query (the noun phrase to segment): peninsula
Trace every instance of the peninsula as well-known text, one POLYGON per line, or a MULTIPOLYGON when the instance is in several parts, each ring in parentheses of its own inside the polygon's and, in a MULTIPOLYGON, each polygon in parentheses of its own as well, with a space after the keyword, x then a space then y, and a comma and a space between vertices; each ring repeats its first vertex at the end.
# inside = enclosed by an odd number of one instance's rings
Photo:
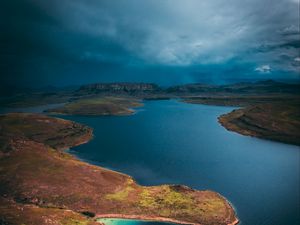
POLYGON ((300 115, 299 111, 300 103, 282 102, 282 104, 269 103, 267 104, 259 104, 235 110, 227 114, 223 115, 218 118, 220 123, 228 130, 237 132, 241 134, 285 143, 297 145, 300 145, 300 115))
POLYGON ((46 224, 81 224, 94 225, 98 217, 134 218, 206 225, 212 224, 219 225, 232 225, 238 223, 234 210, 224 197, 212 191, 198 191, 182 185, 166 185, 146 187, 139 185, 130 176, 86 163, 79 160, 63 151, 68 148, 88 142, 92 137, 92 128, 73 122, 37 114, 12 113, 0 116, 0 140, 1 144, 0 159, 0 224, 31 224, 35 225, 46 224))

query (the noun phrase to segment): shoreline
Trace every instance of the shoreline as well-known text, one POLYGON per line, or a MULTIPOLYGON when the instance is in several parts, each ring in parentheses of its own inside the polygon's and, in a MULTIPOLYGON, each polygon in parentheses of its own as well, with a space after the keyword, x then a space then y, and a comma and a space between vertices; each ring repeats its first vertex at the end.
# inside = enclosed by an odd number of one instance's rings
MULTIPOLYGON (((98 172, 103 173, 100 171, 109 171, 113 174, 119 174, 127 177, 134 182, 137 186, 144 187, 137 184, 132 177, 122 173, 93 164, 84 161, 67 151, 73 147, 89 142, 93 137, 92 128, 87 129, 83 127, 84 128, 83 132, 80 137, 76 137, 76 139, 70 135, 73 139, 66 141, 67 139, 62 143, 58 141, 57 143, 53 144, 53 148, 66 154, 71 156, 73 158, 62 158, 71 164, 67 166, 74 166, 73 162, 79 162, 78 167, 83 168, 86 170, 92 171, 93 173, 98 172)), ((169 218, 158 216, 154 211, 150 213, 148 211, 140 212, 135 210, 131 211, 132 215, 112 214, 99 214, 104 210, 97 210, 95 207, 96 217, 91 218, 94 222, 96 218, 103 218, 107 217, 114 218, 116 217, 121 218, 148 220, 165 222, 169 222, 179 224, 184 224, 203 225, 202 219, 202 224, 190 222, 182 221, 175 219, 169 218), (142 214, 149 214, 153 216, 146 216, 142 214)), ((26 116, 22 119, 28 119, 31 123, 31 120, 41 122, 41 121, 45 122, 45 126, 49 126, 48 129, 47 135, 57 135, 57 129, 61 128, 59 126, 63 127, 67 125, 73 128, 76 134, 76 129, 82 129, 82 127, 72 127, 76 122, 59 118, 54 118, 48 117, 44 115, 40 115, 30 114, 20 114, 19 113, 7 115, 10 116, 14 116, 18 118, 22 118, 21 115, 26 116), (57 122, 57 126, 52 126, 57 122)), ((225 214, 220 218, 224 221, 228 221, 229 225, 236 225, 238 220, 234 209, 227 199, 216 192, 211 191, 224 201, 228 202, 227 203, 224 209, 225 210, 230 212, 225 214)), ((16 154, 22 154, 27 151, 27 152, 32 151, 31 149, 33 144, 37 143, 39 148, 47 148, 48 145, 38 143, 43 143, 43 139, 41 138, 36 140, 30 140, 27 145, 23 146, 24 142, 20 147, 25 148, 25 150, 16 152, 16 154)), ((37 198, 43 198, 43 192, 46 197, 51 196, 48 191, 44 193, 42 189, 40 196, 37 198)), ((70 210, 75 213, 81 213, 76 209, 70 210)), ((24 130, 24 136, 26 139, 26 130, 24 130)), ((53 152, 49 152, 49 156, 52 156, 53 152)), ((26 198, 31 199, 29 194, 26 198)), ((66 137, 64 133, 62 137, 66 137)), ((41 157, 45 156, 42 153, 41 157)), ((114 212, 112 211, 105 211, 108 212, 114 212)), ((23 139, 23 136, 19 138, 23 139)), ((70 167, 66 167, 67 169, 70 167)), ((173 214, 173 218, 175 217, 173 214)), ((52 159, 55 160, 55 158, 52 159)))
MULTIPOLYGON (((174 219, 165 217, 153 216, 137 215, 115 214, 98 214, 94 216, 96 217, 95 221, 98 222, 97 219, 130 219, 144 221, 163 222, 167 222, 176 224, 189 225, 202 225, 202 224, 184 221, 174 219)), ((136 182, 134 178, 134 177, 125 173, 108 168, 94 164, 81 158, 70 152, 70 149, 79 145, 88 143, 88 142, 92 140, 94 136, 92 135, 91 137, 87 138, 87 140, 81 142, 81 143, 74 145, 76 146, 71 146, 63 150, 65 153, 70 155, 75 158, 75 160, 85 163, 91 166, 95 166, 105 170, 108 171, 122 175, 128 176, 129 177, 135 182, 136 182)), ((234 215, 235 220, 231 223, 227 224, 228 225, 236 225, 240 222, 238 218, 236 213, 236 209, 230 201, 219 193, 217 192, 216 192, 219 196, 225 200, 229 206, 233 209, 234 215)))
MULTIPOLYGON (((202 224, 184 221, 174 219, 165 217, 152 216, 138 215, 114 214, 98 214, 94 216, 96 217, 95 221, 98 222, 97 219, 130 219, 144 221, 163 222, 167 222, 176 224, 189 225, 202 225, 202 224)), ((85 163, 91 166, 94 166, 99 167, 107 171, 130 177, 134 182, 136 182, 134 178, 134 177, 125 173, 108 168, 94 164, 81 158, 70 152, 70 148, 78 146, 76 145, 77 146, 72 146, 63 151, 65 152, 65 153, 70 155, 75 158, 75 160, 85 163)), ((228 225, 235 225, 239 224, 240 220, 238 218, 236 213, 236 209, 230 201, 219 193, 217 192, 216 192, 220 197, 224 199, 233 210, 234 212, 234 216, 235 220, 231 223, 227 224, 228 225)), ((83 144, 88 143, 92 138, 82 143, 83 144)))
MULTIPOLYGON (((284 121, 279 125, 276 119, 272 118, 272 114, 278 113, 278 110, 275 105, 268 104, 270 105, 258 105, 236 109, 224 114, 220 115, 217 119, 218 123, 228 131, 236 133, 245 136, 257 138, 262 140, 266 140, 279 143, 297 146, 300 146, 300 144, 298 132, 294 130, 299 131, 299 127, 292 119, 284 121), (252 113, 251 110, 261 110, 263 113, 252 113), (269 123, 270 120, 273 123, 269 123), (262 111, 266 109, 266 111, 262 111)), ((280 110, 281 115, 282 113, 286 113, 289 111, 280 110)))
MULTIPOLYGON (((68 147, 70 148, 63 149, 64 153, 69 155, 73 157, 74 157, 74 159, 80 162, 88 164, 88 165, 98 167, 106 171, 118 174, 125 176, 129 176, 128 177, 136 182, 134 178, 131 176, 127 174, 110 168, 95 164, 92 161, 81 158, 75 154, 72 153, 72 148, 81 145, 80 143, 79 145, 68 147)), ((93 139, 91 139, 87 141, 82 143, 83 144, 89 143, 88 142, 93 139)))
MULTIPOLYGON (((137 215, 115 214, 98 214, 94 216, 97 223, 97 219, 103 219, 107 218, 116 219, 131 219, 143 221, 165 222, 187 225, 202 225, 202 224, 184 221, 174 219, 165 217, 153 216, 137 215)), ((93 133, 91 136, 87 137, 87 139, 73 146, 70 146, 63 150, 65 153, 70 155, 75 158, 75 160, 85 163, 89 165, 98 167, 107 171, 111 171, 111 172, 130 177, 134 182, 136 182, 134 178, 134 177, 125 173, 108 168, 94 164, 81 158, 70 152, 71 148, 74 147, 84 144, 88 143, 90 141, 94 138, 93 133)), ((220 194, 220 193, 216 192, 219 196, 225 200, 229 206, 233 209, 234 215, 235 220, 231 223, 227 224, 228 225, 236 225, 240 222, 237 216, 235 207, 233 205, 229 200, 220 194)))
MULTIPOLYGON (((135 215, 117 214, 102 214, 94 216, 96 217, 96 222, 99 219, 126 219, 131 220, 129 219, 143 221, 162 222, 178 224, 187 225, 202 225, 202 224, 184 221, 174 219, 165 217, 146 216, 140 215, 135 215)), ((239 221, 237 217, 236 220, 229 224, 226 225, 236 225, 240 222, 239 221)), ((100 221, 99 223, 101 223, 100 221)))
MULTIPOLYGON (((174 219, 165 217, 153 216, 137 215, 115 214, 98 214, 94 216, 96 217, 95 221, 97 221, 97 219, 103 219, 107 218, 116 219, 131 219, 143 221, 166 222, 178 224, 189 225, 202 225, 202 224, 184 221, 174 219)), ((85 163, 89 165, 98 167, 111 172, 130 177, 131 179, 139 185, 136 181, 132 176, 125 173, 108 168, 98 165, 94 164, 91 162, 83 159, 70 152, 71 148, 90 142, 94 137, 93 132, 93 127, 91 136, 88 136, 87 139, 73 146, 70 146, 63 150, 65 153, 70 155, 75 158, 75 160, 85 163)), ((236 225, 240 222, 237 216, 235 207, 233 205, 229 200, 220 194, 221 193, 216 192, 219 196, 225 200, 229 206, 233 209, 234 215, 235 220, 231 223, 227 224, 228 225, 236 225)), ((71 121, 74 122, 76 121, 71 121)))
MULTIPOLYGON (((94 216, 96 217, 96 222, 99 219, 126 219, 131 220, 129 219, 143 221, 162 222, 166 222, 178 224, 189 225, 201 225, 203 224, 189 222, 185 221, 182 221, 165 217, 147 216, 139 215, 135 215, 117 214, 102 214, 94 216)), ((230 225, 229 223, 228 225, 230 225)))

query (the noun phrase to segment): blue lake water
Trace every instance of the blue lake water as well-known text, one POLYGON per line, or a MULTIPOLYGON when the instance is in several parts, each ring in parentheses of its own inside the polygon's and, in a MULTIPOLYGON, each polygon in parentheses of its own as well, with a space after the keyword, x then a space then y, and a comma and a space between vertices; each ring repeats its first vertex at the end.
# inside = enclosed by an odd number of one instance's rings
POLYGON ((88 143, 77 147, 71 150, 72 153, 84 160, 131 175, 141 184, 145 185, 174 184, 183 184, 198 189, 209 189, 219 192, 233 204, 243 225, 298 225, 300 220, 299 209, 299 177, 300 151, 299 147, 240 135, 226 130, 217 121, 217 117, 232 110, 234 108, 213 106, 186 104, 172 100, 170 101, 150 101, 134 115, 117 117, 112 116, 102 117, 64 116, 64 118, 86 124, 94 128, 94 139, 88 143))

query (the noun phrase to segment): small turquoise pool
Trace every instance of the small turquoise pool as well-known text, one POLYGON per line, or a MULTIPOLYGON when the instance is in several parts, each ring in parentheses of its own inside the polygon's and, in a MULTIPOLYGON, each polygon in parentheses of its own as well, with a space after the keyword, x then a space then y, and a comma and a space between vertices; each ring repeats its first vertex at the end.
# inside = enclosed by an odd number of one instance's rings
POLYGON ((163 222, 147 221, 138 220, 126 219, 117 219, 109 218, 106 218, 102 219, 97 219, 98 222, 101 222, 105 224, 106 225, 175 225, 172 223, 163 222))

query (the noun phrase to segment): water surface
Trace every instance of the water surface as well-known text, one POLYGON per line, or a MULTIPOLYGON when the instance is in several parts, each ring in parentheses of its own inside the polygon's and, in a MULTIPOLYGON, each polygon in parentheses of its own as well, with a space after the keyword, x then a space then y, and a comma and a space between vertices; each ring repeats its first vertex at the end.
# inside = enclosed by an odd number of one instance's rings
POLYGON ((145 106, 136 115, 116 117, 112 116, 101 117, 63 116, 66 118, 86 124, 94 128, 94 139, 90 142, 72 149, 73 153, 84 160, 131 175, 142 185, 157 185, 165 183, 172 184, 184 184, 197 189, 209 189, 219 192, 233 204, 243 225, 298 225, 300 220, 299 211, 299 148, 295 146, 243 136, 226 130, 217 122, 217 116, 230 111, 234 108, 226 107, 186 104, 172 100, 170 101, 156 101, 146 102, 145 106))

